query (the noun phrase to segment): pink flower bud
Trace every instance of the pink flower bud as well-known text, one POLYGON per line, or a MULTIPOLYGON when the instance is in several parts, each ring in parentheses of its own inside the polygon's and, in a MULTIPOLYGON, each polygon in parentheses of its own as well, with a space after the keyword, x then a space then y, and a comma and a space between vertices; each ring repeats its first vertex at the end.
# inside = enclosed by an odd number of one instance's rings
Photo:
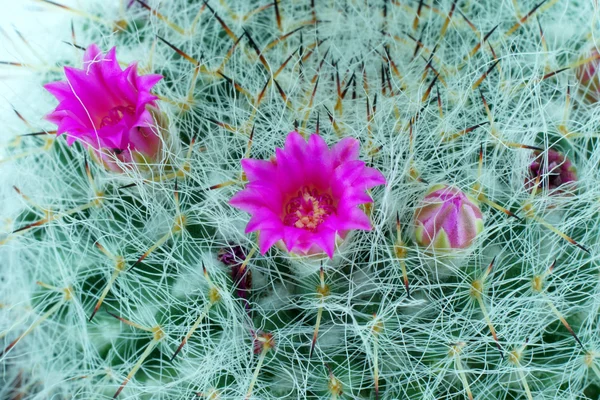
POLYGON ((438 250, 448 250, 465 249, 469 247, 475 238, 484 228, 483 216, 476 201, 455 187, 439 184, 430 189, 415 212, 415 238, 418 245, 438 250))
POLYGON ((83 56, 83 69, 64 67, 66 80, 49 83, 44 87, 59 100, 59 106, 45 118, 58 126, 57 135, 66 134, 68 145, 78 141, 85 147, 93 150, 93 154, 109 168, 116 171, 121 171, 114 159, 125 162, 146 163, 156 161, 162 146, 162 141, 157 128, 165 123, 156 103, 157 97, 149 91, 163 76, 154 74, 139 76, 135 62, 122 71, 116 57, 116 48, 112 48, 107 54, 103 54, 96 44, 91 44, 83 56))

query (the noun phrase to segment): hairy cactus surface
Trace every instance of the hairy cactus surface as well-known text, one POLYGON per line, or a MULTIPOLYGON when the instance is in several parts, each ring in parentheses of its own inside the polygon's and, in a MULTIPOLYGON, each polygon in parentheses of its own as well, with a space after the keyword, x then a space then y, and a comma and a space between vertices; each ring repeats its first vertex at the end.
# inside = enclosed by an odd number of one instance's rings
POLYGON ((36 88, 5 122, 0 141, 0 399, 598 399, 600 395, 600 303, 599 238, 600 182, 598 6, 593 0, 205 0, 100 0, 73 2, 32 0, 48 16, 65 15, 66 24, 52 36, 56 49, 34 47, 22 33, 2 32, 15 48, 15 59, 0 60, 1 71, 23 71, 36 88))

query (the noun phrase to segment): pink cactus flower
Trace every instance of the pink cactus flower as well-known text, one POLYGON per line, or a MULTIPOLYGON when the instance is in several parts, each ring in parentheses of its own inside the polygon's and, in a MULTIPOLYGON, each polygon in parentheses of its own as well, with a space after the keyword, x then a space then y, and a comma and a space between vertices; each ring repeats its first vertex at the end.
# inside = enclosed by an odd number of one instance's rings
POLYGON ((567 184, 573 184, 577 179, 576 169, 569 159, 556 150, 548 149, 546 153, 538 151, 534 151, 534 158, 529 167, 529 174, 525 181, 526 188, 530 191, 536 190, 536 194, 544 189, 561 192, 567 184))
POLYGON ((241 164, 249 181, 245 189, 235 194, 229 202, 233 206, 249 212, 252 216, 246 228, 246 233, 258 231, 260 252, 264 254, 274 243, 290 252, 302 255, 325 253, 332 259, 337 239, 344 239, 350 230, 371 230, 370 218, 357 206, 372 202, 366 190, 385 183, 385 178, 378 170, 366 166, 364 162, 358 160, 360 143, 355 138, 344 138, 330 149, 322 138, 316 134, 311 135, 307 142, 297 131, 288 134, 283 150, 277 148, 275 157, 269 160, 244 159, 241 164))
POLYGON ((415 212, 415 238, 418 245, 436 250, 446 251, 450 250, 465 249, 469 247, 475 238, 484 228, 483 216, 476 201, 455 187, 440 184, 431 188, 415 212))
POLYGON ((591 59, 577 68, 575 73, 580 85, 580 91, 588 102, 593 103, 600 101, 600 53, 595 49, 586 54, 585 59, 591 59))
POLYGON ((101 53, 97 45, 93 44, 87 48, 83 57, 83 69, 64 67, 66 80, 49 83, 44 86, 60 102, 55 110, 45 118, 58 126, 57 135, 66 134, 68 144, 72 145, 77 139, 85 147, 95 150, 95 155, 104 162, 107 167, 116 171, 121 171, 114 161, 115 157, 124 162, 155 160, 161 149, 161 140, 155 127, 159 113, 156 102, 158 98, 149 91, 163 76, 154 74, 139 76, 137 72, 137 66, 134 62, 123 71, 119 65, 114 47, 106 54, 101 53))

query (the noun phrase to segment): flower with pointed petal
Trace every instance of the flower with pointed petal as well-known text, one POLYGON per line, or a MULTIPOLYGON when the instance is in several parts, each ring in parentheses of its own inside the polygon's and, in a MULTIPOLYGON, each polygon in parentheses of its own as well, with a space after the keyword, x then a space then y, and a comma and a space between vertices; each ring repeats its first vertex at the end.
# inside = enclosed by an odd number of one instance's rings
POLYGON ((260 252, 264 254, 273 244, 280 243, 287 251, 302 255, 310 255, 324 252, 332 258, 337 238, 344 239, 350 230, 371 230, 370 218, 358 207, 372 201, 366 190, 385 183, 385 178, 378 170, 366 166, 363 161, 358 160, 360 143, 355 138, 344 138, 330 149, 322 138, 316 134, 311 135, 307 142, 298 132, 292 132, 288 135, 283 149, 276 149, 275 157, 269 160, 244 159, 241 164, 249 181, 245 189, 235 194, 230 201, 231 205, 249 212, 252 216, 246 228, 246 233, 258 231, 260 252))
POLYGON ((94 154, 109 168, 116 171, 122 171, 114 161, 116 158, 124 162, 154 161, 160 153, 163 144, 155 126, 160 123, 162 118, 156 104, 158 97, 150 93, 150 89, 161 79, 161 75, 152 74, 139 76, 135 62, 122 71, 117 60, 115 46, 106 54, 102 53, 96 44, 92 44, 87 49, 83 57, 83 69, 64 67, 66 80, 49 83, 43 86, 58 99, 59 105, 45 118, 58 126, 57 135, 66 134, 68 145, 78 141, 86 147, 94 150, 94 154))
POLYGON ((469 248, 476 236, 484 229, 483 216, 476 201, 455 187, 439 184, 430 189, 415 212, 415 237, 417 245, 443 251, 469 248))

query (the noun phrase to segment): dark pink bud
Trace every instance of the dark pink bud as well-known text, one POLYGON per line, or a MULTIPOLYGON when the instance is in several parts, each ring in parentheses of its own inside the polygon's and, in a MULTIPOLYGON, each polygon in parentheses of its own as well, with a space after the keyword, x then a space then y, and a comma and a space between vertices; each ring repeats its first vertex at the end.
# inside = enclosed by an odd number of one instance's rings
POLYGON ((245 301, 245 306, 248 311, 249 307, 248 295, 252 285, 252 272, 243 264, 246 258, 246 254, 241 246, 233 246, 231 247, 219 249, 217 259, 231 268, 231 274, 232 280, 237 289, 237 295, 245 301))
POLYGON ((564 185, 571 184, 577 180, 576 169, 569 159, 559 152, 548 148, 547 152, 534 151, 534 158, 529 167, 529 173, 525 183, 526 188, 530 191, 536 190, 536 193, 544 189, 552 191, 556 190, 561 191, 565 188, 564 185))

